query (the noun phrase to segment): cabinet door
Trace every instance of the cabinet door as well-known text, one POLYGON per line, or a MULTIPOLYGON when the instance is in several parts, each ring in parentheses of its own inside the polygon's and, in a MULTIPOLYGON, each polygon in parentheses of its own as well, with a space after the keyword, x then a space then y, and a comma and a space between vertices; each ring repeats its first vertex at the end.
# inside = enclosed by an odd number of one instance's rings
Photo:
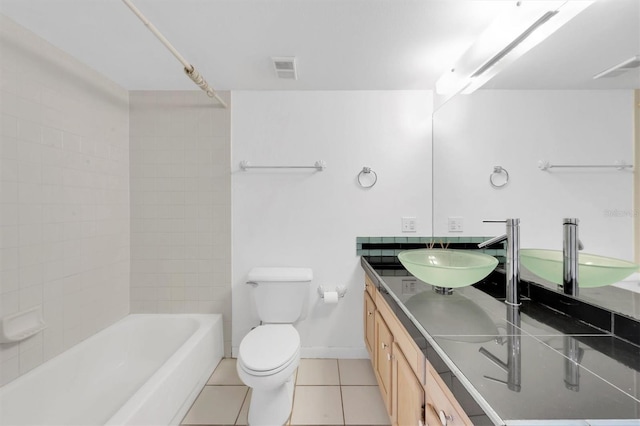
POLYGON ((392 390, 392 360, 391 355, 393 340, 393 336, 383 319, 376 310, 374 315, 375 319, 375 332, 374 359, 375 371, 379 385, 388 413, 393 417, 391 400, 392 390))
POLYGON ((464 411, 446 385, 430 364, 427 364, 427 374, 425 390, 427 402, 426 406, 427 416, 427 424, 430 426, 473 426, 473 424, 464 412, 464 411))
POLYGON ((375 329, 375 318, 374 314, 376 308, 374 303, 368 292, 364 292, 364 336, 366 347, 369 353, 370 357, 373 363, 374 359, 375 329))
POLYGON ((395 417, 395 424, 399 426, 416 426, 423 425, 423 410, 425 397, 423 388, 419 380, 415 376, 414 372, 397 343, 394 343, 393 348, 394 369, 393 374, 394 381, 393 386, 394 393, 393 397, 395 417))

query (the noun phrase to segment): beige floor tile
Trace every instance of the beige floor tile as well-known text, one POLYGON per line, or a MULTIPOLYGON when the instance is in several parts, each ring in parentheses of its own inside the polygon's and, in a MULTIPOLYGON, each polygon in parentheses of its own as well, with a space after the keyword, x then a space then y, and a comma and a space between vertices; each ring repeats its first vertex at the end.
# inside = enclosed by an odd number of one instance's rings
POLYGON ((249 391, 245 399, 239 414, 236 422, 235 425, 240 425, 244 426, 248 425, 248 415, 249 407, 252 391, 252 389, 249 389, 249 391))
POLYGON ((235 423, 248 390, 247 386, 205 386, 185 417, 182 422, 183 425, 232 425, 235 423))
POLYGON ((390 420, 388 416, 378 386, 342 386, 342 397, 345 421, 345 425, 390 425, 390 420))
POLYGON ((297 386, 295 390, 293 410, 291 418, 291 425, 343 425, 344 421, 342 407, 341 395, 339 386, 297 386))
POLYGON ((340 359, 338 361, 340 378, 340 385, 377 385, 377 383, 373 370, 371 362, 369 359, 340 359))
POLYGON ((329 385, 339 385, 338 365, 336 359, 302 359, 298 368, 298 371, 296 384, 304 386, 329 385))
POLYGON ((240 378, 238 376, 236 368, 236 359, 232 358, 223 358, 220 362, 209 379, 206 385, 244 385, 240 378))

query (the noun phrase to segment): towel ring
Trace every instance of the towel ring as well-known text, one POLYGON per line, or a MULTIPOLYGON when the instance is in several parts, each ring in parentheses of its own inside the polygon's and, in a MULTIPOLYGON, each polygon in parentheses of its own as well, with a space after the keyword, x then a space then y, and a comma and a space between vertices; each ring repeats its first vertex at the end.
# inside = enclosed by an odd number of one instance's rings
POLYGON ((370 188, 374 186, 376 184, 377 180, 377 174, 369 167, 364 166, 362 170, 358 175, 357 179, 360 186, 364 188, 370 188), (369 175, 373 175, 373 180, 370 184, 363 183, 362 178, 364 176, 369 175))
POLYGON ((500 166, 494 166, 493 173, 490 175, 489 180, 492 187, 497 188, 501 188, 505 186, 509 181, 509 174, 506 169, 500 166), (498 183, 494 182, 494 178, 497 176, 501 175, 504 174, 505 178, 503 182, 502 183, 498 183))

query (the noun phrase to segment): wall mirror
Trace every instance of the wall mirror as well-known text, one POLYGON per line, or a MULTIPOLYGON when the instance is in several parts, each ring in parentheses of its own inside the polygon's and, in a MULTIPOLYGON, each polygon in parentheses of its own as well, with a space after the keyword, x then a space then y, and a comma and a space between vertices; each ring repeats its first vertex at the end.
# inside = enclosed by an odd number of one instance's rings
MULTIPOLYGON (((584 246, 584 252, 629 260, 634 258, 634 245, 639 237, 633 227, 634 214, 639 214, 633 203, 634 169, 586 167, 541 169, 541 164, 572 165, 610 165, 634 163, 634 90, 640 89, 640 67, 619 70, 601 78, 593 78, 597 74, 640 55, 640 2, 636 0, 616 0, 595 2, 472 94, 459 94, 443 103, 433 115, 433 236, 484 236, 504 234, 504 225, 482 221, 510 218, 521 218, 521 248, 562 249, 562 218, 575 217, 580 220, 579 234, 584 246), (463 226, 452 233, 448 225, 452 217, 463 226), (493 178, 499 185, 492 185, 490 179, 497 167, 500 175, 493 178)), ((640 297, 637 278, 620 286, 628 289, 611 286, 580 290, 579 298, 640 319, 640 297)))

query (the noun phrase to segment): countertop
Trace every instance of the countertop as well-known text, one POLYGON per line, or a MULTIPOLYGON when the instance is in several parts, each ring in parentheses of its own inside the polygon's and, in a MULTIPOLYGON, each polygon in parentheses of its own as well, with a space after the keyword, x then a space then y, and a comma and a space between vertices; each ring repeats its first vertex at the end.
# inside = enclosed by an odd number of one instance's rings
POLYGON ((486 415, 476 417, 500 425, 640 425, 640 347, 534 302, 525 299, 519 308, 512 307, 473 286, 456 289, 452 295, 441 295, 434 292, 432 286, 419 280, 400 267, 372 266, 364 256, 362 266, 409 331, 434 367, 442 374, 452 374, 466 390, 457 398, 467 399, 465 393, 473 399, 486 415))

